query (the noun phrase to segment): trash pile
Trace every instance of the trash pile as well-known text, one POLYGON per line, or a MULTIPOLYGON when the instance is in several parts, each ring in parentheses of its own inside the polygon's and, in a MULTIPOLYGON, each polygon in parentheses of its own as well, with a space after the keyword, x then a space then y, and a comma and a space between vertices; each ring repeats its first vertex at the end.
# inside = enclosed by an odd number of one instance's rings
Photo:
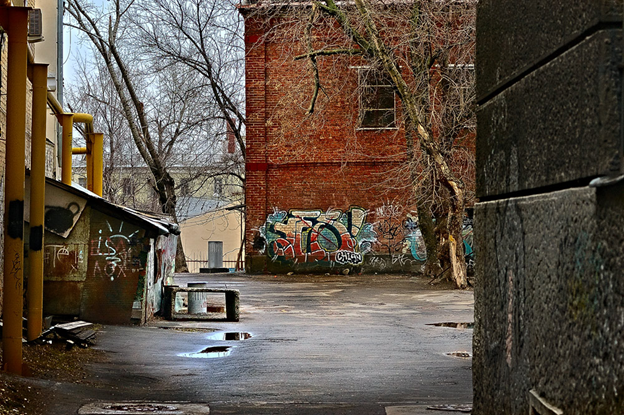
POLYGON ((34 341, 51 344, 56 341, 64 341, 70 348, 74 345, 85 348, 94 344, 94 338, 96 333, 93 329, 93 324, 85 321, 77 321, 61 324, 57 324, 44 331, 41 336, 34 341))

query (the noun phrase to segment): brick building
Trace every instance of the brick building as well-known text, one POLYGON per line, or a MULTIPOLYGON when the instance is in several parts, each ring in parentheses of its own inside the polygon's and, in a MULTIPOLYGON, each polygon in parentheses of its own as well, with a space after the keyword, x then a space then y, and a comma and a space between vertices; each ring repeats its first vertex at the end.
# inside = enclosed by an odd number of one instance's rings
MULTIPOLYGON (((285 9, 256 3, 238 7, 245 20, 247 121, 246 128, 247 151, 246 170, 246 264, 248 272, 310 271, 341 272, 348 268, 357 272, 396 271, 419 271, 425 257, 417 222, 413 191, 410 183, 405 131, 403 127, 401 102, 384 76, 378 75, 364 58, 356 55, 336 55, 319 58, 317 62, 321 84, 314 114, 307 114, 314 83, 307 59, 295 59, 307 50, 296 29, 302 20, 285 9)), ((331 19, 319 21, 313 33, 314 45, 333 45, 337 36, 345 36, 331 19)))

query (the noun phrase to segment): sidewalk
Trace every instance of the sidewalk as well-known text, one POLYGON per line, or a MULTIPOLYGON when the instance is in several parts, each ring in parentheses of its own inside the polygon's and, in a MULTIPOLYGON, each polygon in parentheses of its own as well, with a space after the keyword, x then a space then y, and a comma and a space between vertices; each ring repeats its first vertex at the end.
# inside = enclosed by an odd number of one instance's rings
POLYGON ((470 404, 472 395, 470 358, 446 356, 447 352, 471 350, 472 330, 431 326, 426 324, 444 322, 472 322, 472 291, 431 289, 424 280, 401 276, 261 276, 192 274, 177 277, 176 282, 182 286, 191 281, 208 281, 211 287, 239 288, 241 295, 241 321, 237 323, 157 321, 146 327, 105 326, 99 334, 96 347, 107 352, 110 361, 94 365, 90 370, 97 382, 97 388, 74 385, 68 387, 56 386, 55 402, 49 406, 49 414, 74 414, 81 406, 83 414, 132 412, 94 412, 83 405, 103 402, 142 401, 161 405, 155 414, 204 412, 166 412, 166 401, 183 401, 210 406, 210 414, 378 414, 382 415, 441 414, 446 412, 427 410, 429 404, 470 404), (211 358, 189 357, 209 347, 219 347, 220 357, 211 358), (252 337, 242 340, 225 340, 219 332, 249 333, 252 337))

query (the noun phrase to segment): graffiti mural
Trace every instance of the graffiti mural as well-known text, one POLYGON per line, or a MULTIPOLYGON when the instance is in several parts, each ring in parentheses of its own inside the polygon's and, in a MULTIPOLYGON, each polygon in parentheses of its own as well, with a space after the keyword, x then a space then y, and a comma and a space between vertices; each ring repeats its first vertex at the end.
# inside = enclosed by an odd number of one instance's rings
MULTIPOLYGON (((427 257, 423 236, 419 226, 417 216, 401 205, 388 202, 375 209, 375 217, 374 228, 379 236, 375 246, 375 251, 381 253, 388 253, 394 262, 406 261, 405 255, 409 255, 417 261, 425 261, 427 257)), ((473 264, 474 255, 472 247, 473 221, 471 216, 467 216, 464 220, 462 232, 466 261, 469 266, 473 264)), ((377 259, 374 265, 379 266, 381 260, 377 259)))
POLYGON ((404 251, 409 251, 414 259, 421 261, 426 261, 426 250, 422 234, 417 222, 414 218, 408 217, 404 225, 404 232, 405 236, 404 243, 404 251))
POLYGON ((372 224, 366 221, 367 211, 359 207, 351 207, 348 211, 344 212, 340 210, 299 210, 281 211, 276 209, 274 213, 269 215, 265 223, 259 230, 262 241, 258 244, 261 252, 265 253, 274 261, 278 261, 289 264, 304 263, 344 264, 359 265, 363 263, 364 255, 370 251, 377 237, 372 224))
MULTIPOLYGON (((422 234, 416 222, 412 218, 408 218, 405 224, 405 245, 409 250, 414 258, 420 261, 425 261, 427 257, 426 250, 422 234)), ((465 218, 463 223, 462 234, 466 263, 470 266, 474 265, 473 238, 473 221, 469 218, 465 218)))

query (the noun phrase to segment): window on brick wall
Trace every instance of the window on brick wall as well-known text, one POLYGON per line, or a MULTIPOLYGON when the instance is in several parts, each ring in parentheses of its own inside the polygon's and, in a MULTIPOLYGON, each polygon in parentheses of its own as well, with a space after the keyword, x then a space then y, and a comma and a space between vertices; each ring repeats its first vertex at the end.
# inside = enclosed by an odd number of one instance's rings
POLYGON ((369 68, 360 68, 358 71, 358 81, 360 94, 359 125, 360 129, 375 129, 396 128, 396 114, 394 90, 388 76, 377 70, 369 68))

